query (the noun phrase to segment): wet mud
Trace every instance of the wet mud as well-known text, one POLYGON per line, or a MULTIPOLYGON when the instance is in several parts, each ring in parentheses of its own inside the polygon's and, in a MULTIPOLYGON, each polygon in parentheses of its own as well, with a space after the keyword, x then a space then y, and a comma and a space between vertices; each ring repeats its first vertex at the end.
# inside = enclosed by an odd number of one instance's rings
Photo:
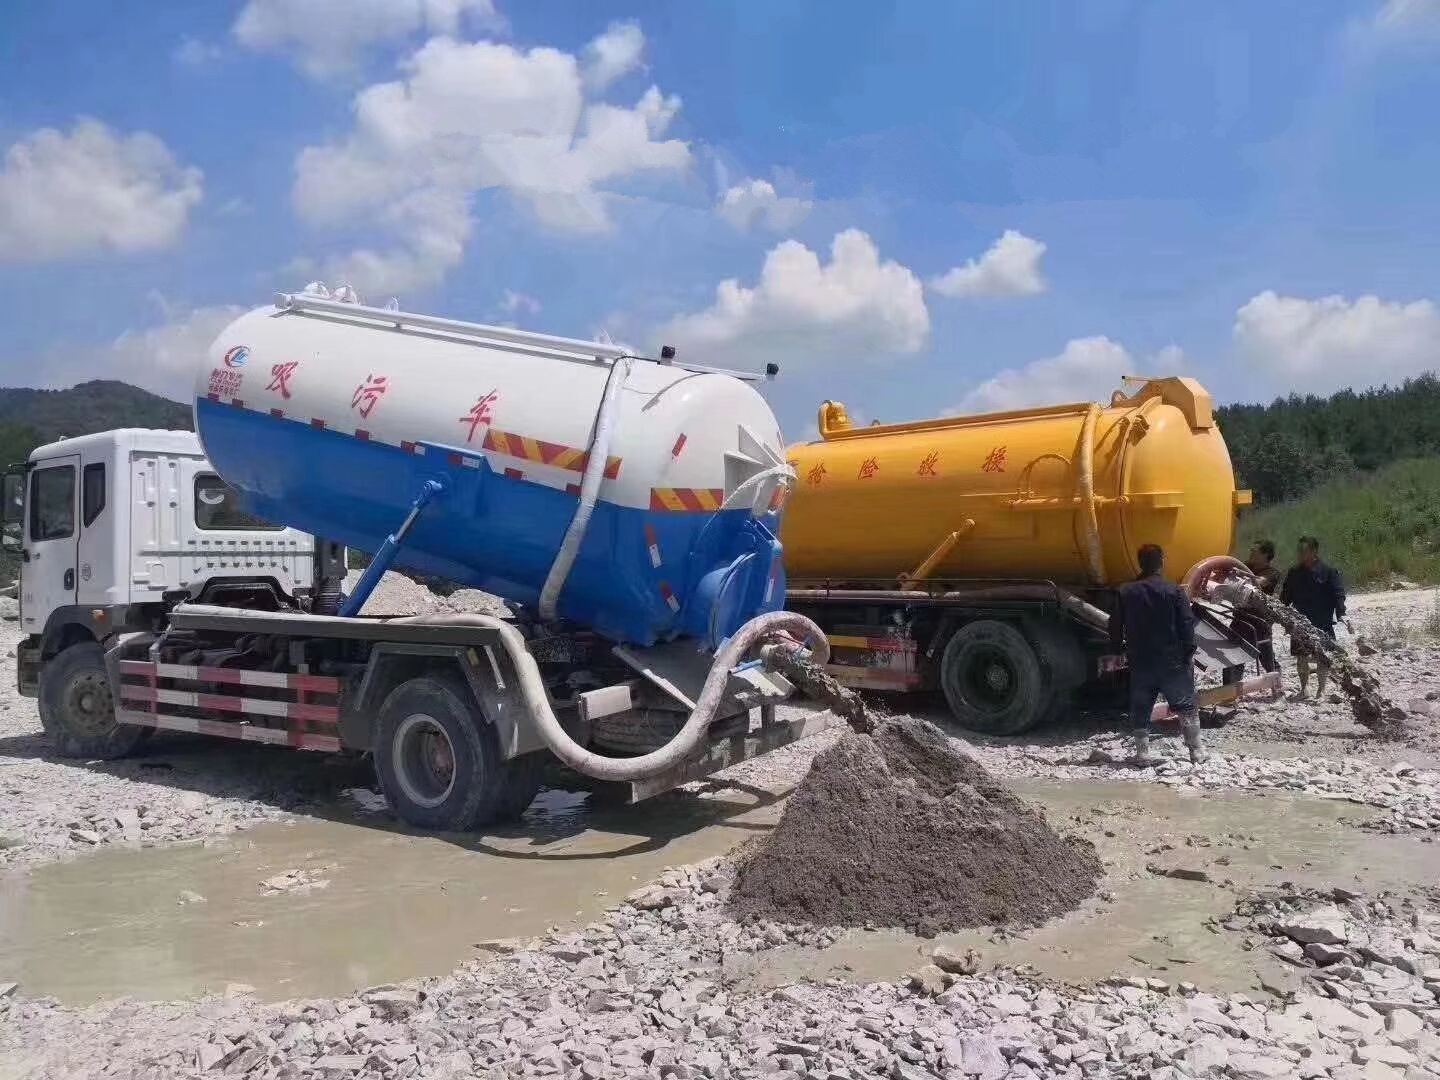
MULTIPOLYGON (((26 996, 52 995, 71 1005, 123 997, 170 1001, 248 985, 265 1001, 330 994, 439 973, 491 954, 485 943, 584 924, 669 867, 724 853, 773 826, 780 811, 770 792, 730 790, 702 799, 677 793, 638 807, 606 809, 570 792, 546 792, 524 826, 503 834, 474 837, 417 836, 379 827, 313 819, 264 825, 203 845, 109 851, 0 878, 0 982, 18 981, 26 996)), ((1123 782, 1070 783, 1035 780, 1008 784, 1017 795, 1042 808, 1056 829, 1091 839, 1106 869, 1096 898, 1030 932, 1000 939, 986 928, 927 940, 895 930, 853 930, 828 949, 781 948, 727 959, 726 980, 742 988, 836 976, 857 981, 902 978, 940 944, 977 947, 984 966, 1030 964, 1046 977, 1079 984, 1137 971, 1218 991, 1247 989, 1291 974, 1262 948, 1246 951, 1239 935, 1211 932, 1206 921, 1230 912, 1244 889, 1283 883, 1406 891, 1440 879, 1440 845, 1424 843, 1424 834, 1376 835, 1345 825, 1369 812, 1350 804, 1281 794, 1203 793, 1123 782)))
POLYGON ((818 755, 771 835, 757 841, 740 866, 729 908, 737 918, 824 925, 896 927, 927 934, 978 926, 1033 926, 1072 909, 1092 893, 1102 868, 1088 839, 1060 837, 1046 820, 929 722, 908 718, 883 722, 870 734, 851 733, 818 755))
POLYGON ((413 835, 394 829, 315 819, 266 824, 202 844, 105 852, 0 878, 0 982, 19 981, 27 996, 53 996, 76 1006, 123 996, 162 1001, 223 992, 235 984, 253 989, 262 1001, 343 994, 357 988, 448 972, 468 959, 486 955, 485 942, 538 935, 554 925, 582 925, 670 867, 722 854, 779 815, 769 792, 727 790, 716 797, 664 796, 641 807, 594 808, 586 795, 560 791, 543 792, 521 828, 482 836, 413 835))
POLYGON ((1219 931, 1213 921, 1230 913, 1241 895, 1253 888, 1289 883, 1320 888, 1346 886, 1408 894, 1440 878, 1440 848, 1421 834, 1381 836, 1350 827, 1372 813, 1350 804, 1293 795, 1198 791, 1120 782, 1078 783, 1034 780, 1011 782, 1014 792, 1041 805, 1058 828, 1074 829, 1093 840, 1106 868, 1097 895, 1072 912, 1020 936, 981 929, 927 939, 894 930, 851 931, 827 949, 785 948, 730 959, 726 973, 733 985, 752 990, 804 979, 840 978, 860 982, 896 980, 923 964, 938 945, 979 951, 982 969, 1030 966, 1042 977, 1077 986, 1140 974, 1174 984, 1189 982, 1204 990, 1223 993, 1289 986, 1299 971, 1260 948, 1246 949, 1244 937, 1219 931))

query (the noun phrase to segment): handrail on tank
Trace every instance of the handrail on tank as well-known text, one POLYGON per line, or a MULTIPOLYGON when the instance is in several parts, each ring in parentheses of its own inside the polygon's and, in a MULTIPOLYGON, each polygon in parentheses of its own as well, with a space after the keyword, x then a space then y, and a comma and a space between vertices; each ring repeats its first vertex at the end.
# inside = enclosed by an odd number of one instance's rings
MULTIPOLYGON (((820 406, 818 428, 823 441, 861 438, 911 432, 925 432, 1088 413, 1096 402, 1077 402, 1006 411, 949 416, 913 421, 854 427, 842 402, 827 400, 820 406)), ((1148 400, 1157 399, 1180 410, 1193 430, 1205 430, 1214 426, 1212 397, 1195 379, 1181 376, 1151 377, 1126 375, 1122 377, 1122 384, 1142 384, 1132 395, 1118 390, 1111 395, 1110 407, 1141 405, 1148 400)))
POLYGON ((702 374, 720 374, 747 381, 763 381, 778 375, 778 366, 771 364, 764 374, 679 362, 667 357, 659 359, 635 355, 622 346, 601 342, 553 335, 339 301, 304 294, 276 293, 274 303, 279 312, 314 312, 376 321, 394 326, 430 330, 492 342, 546 350, 546 355, 557 359, 591 363, 617 360, 626 357, 702 374))

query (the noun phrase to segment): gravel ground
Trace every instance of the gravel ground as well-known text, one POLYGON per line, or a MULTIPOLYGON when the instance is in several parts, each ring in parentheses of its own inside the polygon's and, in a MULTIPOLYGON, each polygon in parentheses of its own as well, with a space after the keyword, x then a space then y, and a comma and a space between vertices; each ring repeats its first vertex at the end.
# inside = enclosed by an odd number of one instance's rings
MULTIPOLYGON (((126 1076, 391 1077, 548 1076, 571 1077, 891 1077, 899 1080, 1130 1076, 1440 1078, 1440 904, 1423 883, 1399 897, 1303 892, 1245 896, 1213 932, 1236 935, 1293 963, 1301 981, 1296 989, 1221 997, 1146 977, 1086 988, 1048 985, 1023 970, 977 973, 972 959, 940 950, 905 983, 856 985, 834 981, 747 992, 728 985, 721 973, 727 955, 835 939, 830 928, 739 927, 722 914, 732 875, 724 860, 673 871, 583 930, 493 945, 488 956, 446 976, 329 1000, 260 1005, 243 992, 197 1002, 115 1003, 73 1010, 0 984, 0 1077, 126 1076)), ((1437 608, 1435 593, 1418 591, 1354 598, 1356 629, 1380 651, 1366 660, 1395 699, 1413 710, 1414 733, 1404 744, 1380 744, 1352 722, 1343 704, 1283 702, 1247 707, 1224 728, 1206 732, 1213 760, 1192 768, 1174 739, 1159 740, 1165 762, 1138 771, 1114 762, 1125 748, 1111 725, 1081 721, 1017 743, 971 739, 971 752, 998 776, 1119 780, 1204 789, 1288 790, 1382 809, 1373 827, 1425 836, 1440 828, 1440 721, 1428 711, 1440 692, 1440 645, 1418 635, 1437 608)), ((161 741, 148 761, 105 764, 62 762, 47 757, 31 700, 16 699, 9 671, 0 682, 0 861, 17 867, 75 855, 101 845, 196 840, 325 801, 372 782, 366 769, 337 759, 180 739, 161 741)), ((832 734, 731 770, 729 780, 796 781, 832 734)), ((455 606, 393 574, 371 606, 396 615, 455 606)))
MULTIPOLYGON (((138 845, 201 840, 324 802, 342 799, 346 790, 373 785, 372 770, 348 759, 157 732, 146 758, 113 762, 81 762, 53 757, 41 732, 34 700, 18 696, 14 688, 13 653, 21 636, 16 621, 0 621, 0 649, 9 658, 0 675, 0 867, 44 862, 73 856, 103 845, 138 845)), ((403 575, 387 574, 364 610, 364 614, 411 615, 437 611, 496 612, 500 602, 486 594, 464 589, 443 600, 403 575)), ((360 574, 352 571, 346 586, 352 589, 360 574)))

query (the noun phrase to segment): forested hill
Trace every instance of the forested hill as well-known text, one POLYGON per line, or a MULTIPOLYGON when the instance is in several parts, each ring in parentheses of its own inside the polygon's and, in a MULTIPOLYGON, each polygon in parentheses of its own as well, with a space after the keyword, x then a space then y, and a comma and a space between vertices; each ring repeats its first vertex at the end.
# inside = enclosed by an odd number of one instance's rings
POLYGON ((1233 405, 1217 408, 1217 418, 1241 483, 1253 491, 1257 505, 1269 505, 1301 497, 1330 480, 1360 472, 1368 473, 1398 461, 1440 455, 1440 379, 1430 373, 1395 386, 1358 392, 1347 390, 1328 397, 1290 395, 1266 405, 1233 405))
POLYGON ((42 390, 22 388, 0 388, 0 466, 23 461, 35 446, 61 438, 77 436, 120 427, 140 427, 190 430, 192 426, 191 408, 122 382, 111 380, 95 380, 62 390, 42 390))
MULTIPOLYGON (((1267 404, 1221 406, 1216 414, 1241 482, 1253 491, 1258 505, 1268 505, 1303 496, 1329 480, 1356 472, 1369 472, 1396 461, 1440 454, 1440 379, 1431 373, 1394 387, 1342 392, 1326 397, 1292 395, 1267 404)), ((191 410, 186 406, 115 380, 95 380, 64 390, 0 389, 0 464, 23 459, 36 444, 118 427, 192 428, 191 410)))
POLYGON ((95 380, 62 390, 48 390, 0 388, 0 423, 18 423, 30 427, 45 441, 91 433, 119 427, 138 427, 188 429, 192 427, 190 407, 121 382, 112 380, 95 380))

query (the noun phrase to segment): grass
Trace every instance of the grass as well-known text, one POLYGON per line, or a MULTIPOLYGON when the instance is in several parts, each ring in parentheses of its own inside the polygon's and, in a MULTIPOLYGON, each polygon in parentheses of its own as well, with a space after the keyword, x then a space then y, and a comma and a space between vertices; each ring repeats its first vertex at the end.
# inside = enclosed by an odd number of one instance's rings
MULTIPOLYGON (((1320 539, 1322 557, 1340 569, 1351 587, 1384 585, 1398 577, 1423 585, 1440 584, 1440 457, 1400 461, 1371 473, 1331 481, 1300 500, 1246 512, 1238 528, 1238 554, 1245 554, 1255 539, 1269 538, 1277 545, 1277 561, 1289 566, 1300 535, 1311 534, 1320 539)), ((1426 619, 1440 633, 1439 608, 1426 619)))

